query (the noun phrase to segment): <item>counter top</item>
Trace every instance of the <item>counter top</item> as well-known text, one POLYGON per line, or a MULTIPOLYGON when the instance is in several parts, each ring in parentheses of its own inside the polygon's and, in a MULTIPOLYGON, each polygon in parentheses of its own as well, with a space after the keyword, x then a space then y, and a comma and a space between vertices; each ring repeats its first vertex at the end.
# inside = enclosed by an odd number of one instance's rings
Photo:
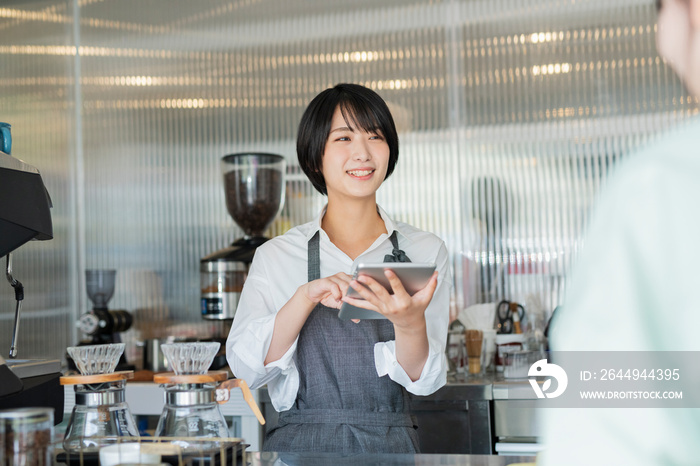
POLYGON ((447 384, 431 395, 414 398, 433 400, 489 400, 493 399, 492 390, 493 392, 493 384, 495 377, 491 372, 480 376, 466 376, 460 375, 448 377, 447 384))
POLYGON ((490 372, 477 376, 458 374, 449 374, 447 384, 431 395, 425 396, 414 396, 414 399, 421 399, 438 401, 443 400, 485 400, 508 399, 536 399, 536 395, 532 389, 527 378, 506 378, 499 372, 490 372))
POLYGON ((338 454, 304 453, 251 452, 246 455, 248 466, 300 466, 313 465, 326 466, 330 464, 337 465, 355 465, 360 464, 364 466, 386 465, 393 466, 413 465, 422 466, 458 466, 500 466, 520 464, 535 464, 535 457, 529 456, 464 455, 460 454, 365 454, 344 456, 338 454))

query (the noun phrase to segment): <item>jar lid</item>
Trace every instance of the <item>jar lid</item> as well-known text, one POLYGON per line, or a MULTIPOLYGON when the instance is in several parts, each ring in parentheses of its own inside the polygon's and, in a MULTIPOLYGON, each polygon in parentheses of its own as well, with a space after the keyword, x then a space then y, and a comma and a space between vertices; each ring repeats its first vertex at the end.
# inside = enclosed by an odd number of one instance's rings
POLYGON ((49 421, 53 422, 54 409, 46 407, 29 407, 27 408, 21 408, 9 410, 0 410, 0 419, 6 421, 17 421, 31 423, 35 423, 49 421))

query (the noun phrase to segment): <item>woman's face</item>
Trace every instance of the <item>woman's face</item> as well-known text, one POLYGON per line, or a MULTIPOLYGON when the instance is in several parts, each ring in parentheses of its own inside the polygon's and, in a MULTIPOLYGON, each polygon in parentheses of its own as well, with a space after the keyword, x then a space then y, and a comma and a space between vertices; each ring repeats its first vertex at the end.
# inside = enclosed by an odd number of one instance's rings
POLYGON ((690 92, 696 96, 700 96, 700 0, 662 0, 657 23, 657 48, 660 54, 679 76, 690 92))
POLYGON ((385 178, 387 170, 390 152, 389 146, 380 131, 374 132, 368 132, 356 127, 353 131, 343 117, 339 107, 335 110, 331 123, 331 127, 322 160, 322 173, 324 177, 329 198, 339 196, 353 198, 360 198, 373 197, 385 178))

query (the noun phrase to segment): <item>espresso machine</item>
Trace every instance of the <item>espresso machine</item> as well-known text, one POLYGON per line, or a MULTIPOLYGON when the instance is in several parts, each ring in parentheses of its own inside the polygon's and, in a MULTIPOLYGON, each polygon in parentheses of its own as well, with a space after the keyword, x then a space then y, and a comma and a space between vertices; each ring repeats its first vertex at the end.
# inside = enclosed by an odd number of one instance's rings
POLYGON ((52 203, 39 171, 34 167, 10 155, 12 146, 11 125, 0 121, 0 258, 6 258, 5 275, 15 294, 15 317, 8 361, 0 356, 0 410, 40 406, 52 407, 54 411, 54 423, 59 424, 63 420, 64 392, 59 383, 61 363, 60 359, 18 359, 20 344, 20 323, 21 305, 24 298, 25 290, 21 282, 13 275, 11 253, 30 240, 49 240, 53 238, 53 228, 50 210, 52 203))
POLYGON ((256 249, 268 239, 262 235, 280 211, 284 203, 285 191, 285 161, 282 156, 268 153, 235 153, 223 157, 221 162, 227 210, 235 222, 244 232, 244 237, 235 240, 232 244, 201 259, 200 263, 201 285, 201 314, 204 319, 224 321, 233 319, 248 270, 256 249))

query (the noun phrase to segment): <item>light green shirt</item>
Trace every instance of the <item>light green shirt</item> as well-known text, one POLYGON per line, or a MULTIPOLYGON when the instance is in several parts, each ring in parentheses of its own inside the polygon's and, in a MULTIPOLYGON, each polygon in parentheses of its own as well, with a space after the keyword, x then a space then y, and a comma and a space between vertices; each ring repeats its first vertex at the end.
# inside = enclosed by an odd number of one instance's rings
MULTIPOLYGON (((580 259, 573 273, 565 304, 553 321, 550 330, 550 347, 556 351, 596 350, 601 351, 700 351, 700 120, 694 118, 668 133, 626 161, 610 182, 597 206, 580 259)), ((545 429, 545 450, 537 460, 544 465, 608 464, 643 465, 700 464, 700 409, 542 409, 539 413, 545 429)))

